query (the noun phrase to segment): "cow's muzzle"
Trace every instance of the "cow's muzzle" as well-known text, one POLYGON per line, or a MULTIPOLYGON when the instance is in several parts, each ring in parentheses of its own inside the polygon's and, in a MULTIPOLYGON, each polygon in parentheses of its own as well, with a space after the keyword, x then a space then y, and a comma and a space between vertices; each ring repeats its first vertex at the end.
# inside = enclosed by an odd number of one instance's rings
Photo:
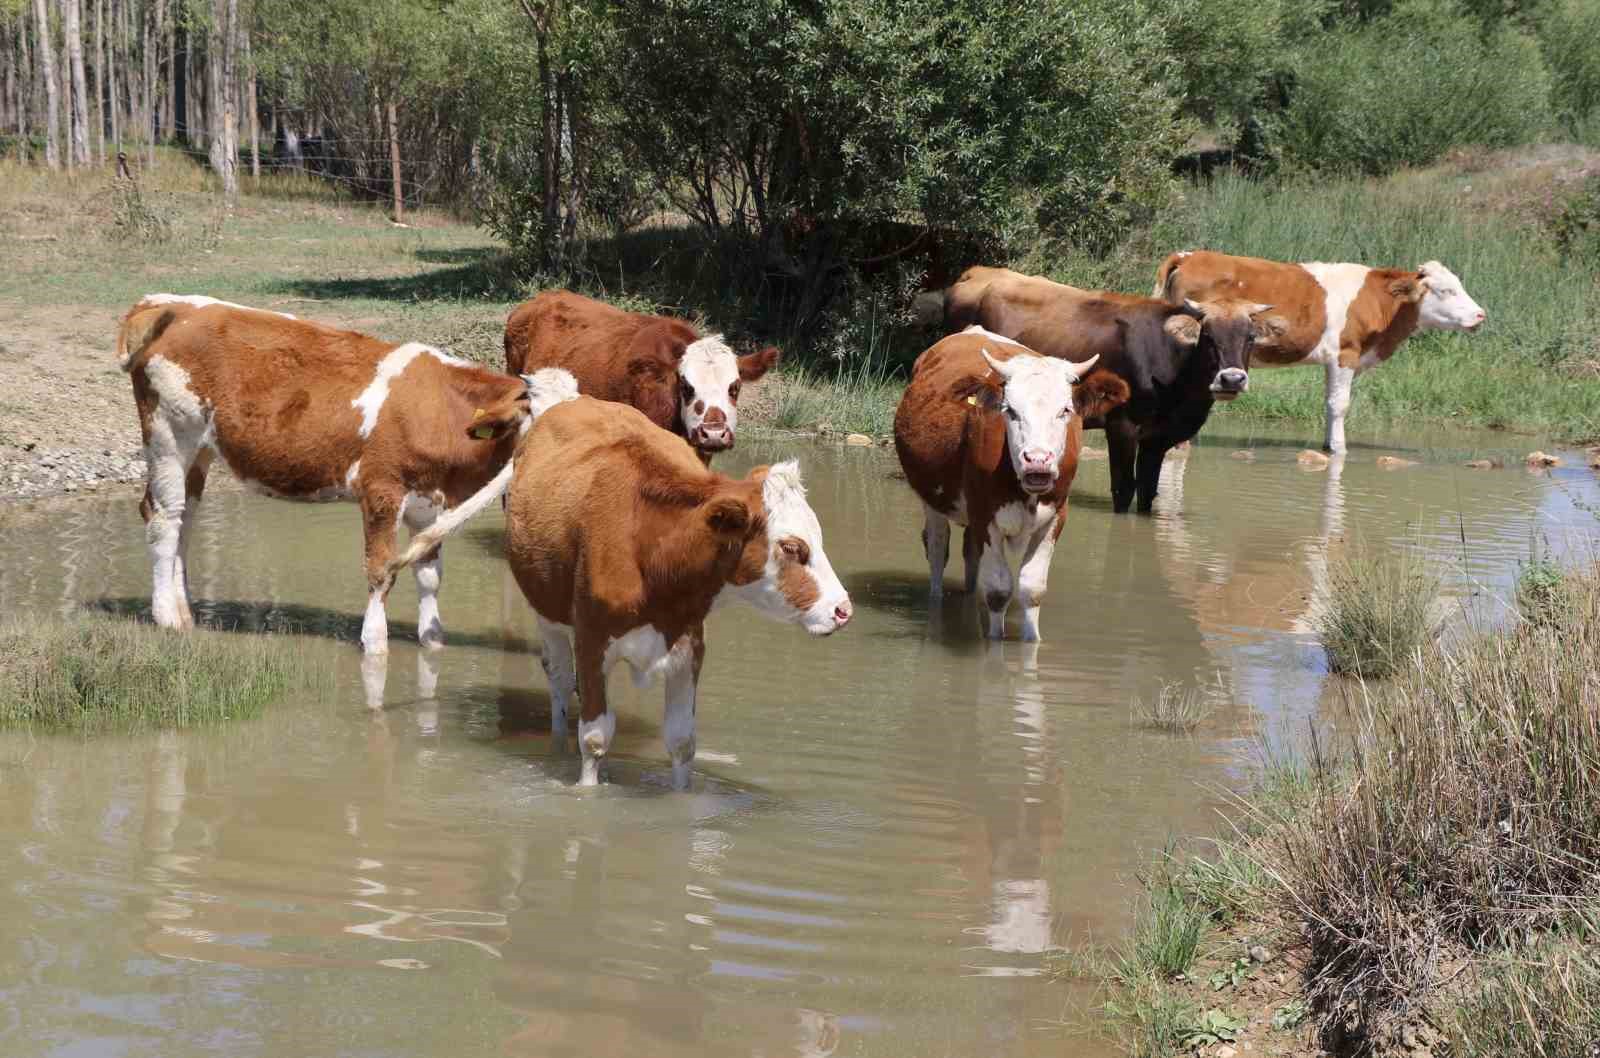
POLYGON ((1058 475, 1058 467, 1047 451, 1035 450, 1023 453, 1020 481, 1022 489, 1029 493, 1040 493, 1051 490, 1056 483, 1058 475))
POLYGON ((734 433, 724 424, 704 424, 691 431, 689 441, 693 447, 706 452, 719 452, 732 448, 734 444, 734 433))
POLYGON ((1210 391, 1215 399, 1225 401, 1233 399, 1248 390, 1248 373, 1244 370, 1236 368, 1227 368, 1219 371, 1210 387, 1210 391))

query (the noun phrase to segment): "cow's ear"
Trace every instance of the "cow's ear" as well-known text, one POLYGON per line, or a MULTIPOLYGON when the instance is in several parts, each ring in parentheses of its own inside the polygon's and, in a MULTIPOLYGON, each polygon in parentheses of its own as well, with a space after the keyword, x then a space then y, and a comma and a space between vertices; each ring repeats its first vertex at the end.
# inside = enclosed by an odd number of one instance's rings
POLYGON ((525 390, 486 408, 476 408, 465 430, 468 437, 474 440, 498 440, 519 427, 521 423, 529 414, 529 398, 525 390))
POLYGON ((1392 280, 1389 286, 1389 293, 1403 303, 1415 303, 1421 300, 1425 291, 1425 280, 1418 274, 1409 274, 1392 280))
POLYGON ((745 382, 755 382, 761 378, 778 363, 781 354, 777 348, 770 346, 756 352, 737 358, 740 379, 745 382))
POLYGON ((722 496, 710 500, 705 506, 705 517, 708 526, 715 534, 742 537, 750 525, 750 511, 746 504, 736 497, 722 496))
POLYGON ((635 356, 628 362, 627 369, 629 376, 638 379, 659 380, 664 378, 666 373, 664 366, 660 357, 652 355, 635 356))
POLYGON ((1179 345, 1189 349, 1199 344, 1201 325, 1200 320, 1186 312, 1178 311, 1167 317, 1163 324, 1163 330, 1179 345))
POLYGON ((1254 320, 1258 340, 1267 341, 1274 341, 1282 339, 1288 334, 1289 326, 1287 319, 1279 315, 1257 316, 1254 320))
POLYGON ((1106 370, 1095 370, 1074 386, 1073 395, 1074 409, 1081 418, 1099 418, 1127 401, 1130 396, 1130 390, 1126 382, 1113 372, 1106 370))

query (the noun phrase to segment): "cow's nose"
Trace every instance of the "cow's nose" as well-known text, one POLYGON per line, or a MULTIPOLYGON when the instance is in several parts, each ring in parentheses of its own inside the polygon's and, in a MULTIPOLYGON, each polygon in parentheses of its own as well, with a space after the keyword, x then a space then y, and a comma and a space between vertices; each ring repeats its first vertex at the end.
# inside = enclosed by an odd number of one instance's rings
POLYGON ((1023 462, 1026 467, 1035 467, 1048 468, 1051 464, 1050 451, 1043 449, 1031 449, 1023 451, 1023 462))
POLYGON ((1233 391, 1240 391, 1246 387, 1248 380, 1248 375, 1246 371, 1238 368, 1227 368, 1219 371, 1216 381, 1218 388, 1233 391))
POLYGON ((837 626, 841 627, 848 623, 853 614, 853 606, 848 598, 835 607, 833 614, 837 626))

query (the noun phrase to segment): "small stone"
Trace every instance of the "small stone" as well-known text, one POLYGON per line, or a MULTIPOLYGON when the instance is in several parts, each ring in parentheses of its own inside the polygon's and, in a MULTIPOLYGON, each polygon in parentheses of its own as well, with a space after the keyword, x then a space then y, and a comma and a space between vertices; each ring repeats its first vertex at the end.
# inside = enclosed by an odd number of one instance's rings
POLYGON ((1086 445, 1081 448, 1079 455, 1080 460, 1098 460, 1107 458, 1105 450, 1091 447, 1086 445))
POLYGON ((1229 455, 1232 459, 1243 461, 1253 461, 1257 458, 1254 452, 1247 450, 1236 450, 1229 455))
POLYGON ((825 422, 818 422, 815 428, 817 434, 822 435, 827 435, 833 432, 834 428, 831 423, 825 422))
POLYGON ((1257 963, 1267 963, 1273 960, 1276 955, 1263 945, 1258 944, 1248 947, 1248 954, 1251 960, 1257 963))
POLYGON ((1325 469, 1331 462, 1330 457, 1324 453, 1307 449, 1300 452, 1297 456, 1297 462, 1300 466, 1310 469, 1325 469))
POLYGON ((1220 1044, 1212 1054, 1217 1058, 1234 1058, 1239 1053, 1237 1049, 1231 1045, 1227 1044, 1220 1044))
POLYGON ((851 446, 871 446, 873 442, 870 436, 859 433, 851 433, 846 436, 845 443, 851 446))
POLYGON ((1482 470, 1489 469, 1494 469, 1497 465, 1495 461, 1487 459, 1476 459, 1467 461, 1463 465, 1468 468, 1482 470))
POLYGON ((1525 456, 1525 462, 1529 467, 1538 468, 1556 467, 1562 465, 1562 460, 1557 456, 1537 450, 1525 456))
POLYGON ((1600 470, 1600 448, 1590 452, 1588 459, 1588 465, 1591 469, 1600 470))
POLYGON ((1379 467, 1387 469, 1398 469, 1405 468, 1417 465, 1416 461, 1405 459, 1400 457, 1388 456, 1381 456, 1377 458, 1376 463, 1379 467))

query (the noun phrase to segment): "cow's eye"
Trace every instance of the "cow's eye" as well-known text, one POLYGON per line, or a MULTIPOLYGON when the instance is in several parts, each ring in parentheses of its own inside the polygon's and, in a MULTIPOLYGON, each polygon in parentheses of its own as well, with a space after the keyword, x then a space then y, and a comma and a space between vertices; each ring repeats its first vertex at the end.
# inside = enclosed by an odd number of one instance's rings
POLYGON ((741 388, 740 381, 736 381, 729 386, 729 394, 730 400, 737 401, 741 388))
POLYGON ((682 398, 685 403, 692 401, 695 397, 695 391, 691 383, 686 379, 680 379, 682 398))
POLYGON ((810 550, 808 544, 800 538, 791 536, 783 538, 779 544, 780 549, 785 556, 802 565, 808 564, 810 559, 810 550))

